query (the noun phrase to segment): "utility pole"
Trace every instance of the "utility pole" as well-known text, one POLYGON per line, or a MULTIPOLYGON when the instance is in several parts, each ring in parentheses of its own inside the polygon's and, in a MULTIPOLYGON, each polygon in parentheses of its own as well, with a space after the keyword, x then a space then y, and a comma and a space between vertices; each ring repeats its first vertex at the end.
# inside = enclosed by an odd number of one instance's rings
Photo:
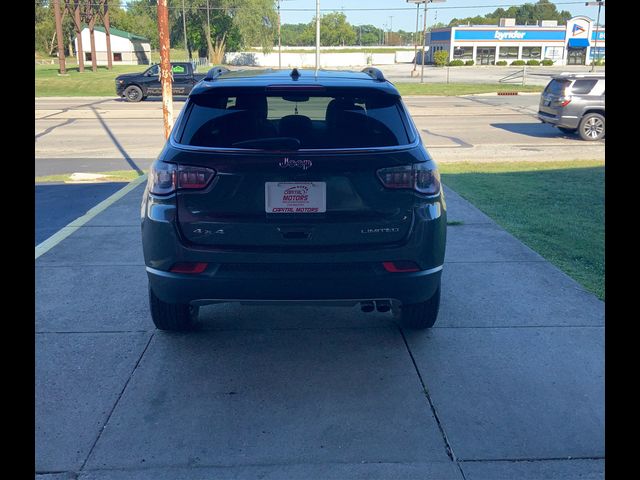
POLYGON ((427 18, 427 4, 430 2, 427 0, 424 3, 424 10, 423 27, 422 46, 421 69, 421 76, 420 83, 424 83, 424 75, 425 53, 426 36, 427 18))
POLYGON ((62 21, 59 0, 54 0, 54 11, 56 27, 56 31, 58 47, 59 69, 59 75, 66 75, 66 64, 64 50, 64 40, 62 26, 62 21))
POLYGON ((418 33, 418 22, 419 10, 420 6, 418 2, 416 5, 416 20, 415 37, 414 62, 414 66, 413 70, 411 73, 412 77, 416 75, 417 73, 417 56, 418 38, 419 34, 418 33))
MULTIPOLYGON (((598 5, 598 11, 596 25, 596 35, 594 47, 594 51, 595 51, 597 55, 597 48, 599 28, 599 22, 601 7, 605 5, 604 0, 598 0, 594 2, 586 2, 585 5, 588 6, 593 6, 598 5)), ((591 55, 592 59, 592 65, 591 72, 595 71, 596 60, 594 55, 591 55)))
POLYGON ((441 3, 447 0, 424 0, 424 15, 423 24, 422 55, 421 78, 420 82, 424 84, 424 70, 425 58, 427 23, 427 3, 441 3))
POLYGON ((169 26, 168 15, 167 0, 158 0, 157 5, 158 28, 160 53, 161 60, 160 67, 160 78, 162 89, 162 102, 165 140, 169 138, 173 125, 172 92, 172 76, 170 60, 169 26))
POLYGON ((211 64, 212 62, 212 57, 213 51, 211 39, 210 15, 210 11, 209 0, 207 0, 207 33, 206 31, 207 37, 207 51, 208 63, 211 64))
POLYGON ((393 31, 392 24, 393 16, 389 16, 390 20, 390 25, 388 37, 389 44, 391 45, 393 37, 393 35, 392 37, 393 31))
POLYGON ((189 59, 191 60, 191 52, 188 47, 186 29, 186 22, 185 7, 184 0, 182 0, 183 20, 183 28, 184 40, 185 48, 188 52, 189 59))
POLYGON ((316 0, 316 73, 320 67, 320 0, 316 0))
POLYGON ((278 0, 277 4, 278 16, 278 49, 279 69, 283 68, 282 67, 281 58, 281 26, 280 5, 280 0, 278 0))

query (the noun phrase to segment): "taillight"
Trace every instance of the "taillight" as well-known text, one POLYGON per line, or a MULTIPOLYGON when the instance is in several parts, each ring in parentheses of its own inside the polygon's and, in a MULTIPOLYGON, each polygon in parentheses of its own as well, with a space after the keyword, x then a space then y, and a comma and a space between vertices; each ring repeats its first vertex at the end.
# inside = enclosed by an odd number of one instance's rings
POLYGON ((178 189, 201 189, 206 187, 215 175, 215 170, 204 167, 177 165, 169 163, 159 162, 152 165, 149 172, 148 183, 149 191, 154 194, 163 195, 169 194, 174 192, 178 189))
POLYGON ((441 186, 440 179, 440 175, 434 163, 430 162, 425 162, 410 165, 380 169, 377 173, 380 180, 386 188, 399 189, 411 189, 423 194, 432 195, 437 195, 440 191, 441 186))
POLYGON ((415 262, 409 261, 386 261, 388 262, 383 262, 383 266, 387 272, 396 273, 414 272, 421 271, 419 267, 415 262))
POLYGON ((205 271, 208 265, 207 263, 195 263, 184 262, 180 263, 176 263, 171 267, 170 272, 176 273, 191 274, 197 274, 201 273, 205 271))
POLYGON ((560 105, 561 107, 565 107, 567 105, 571 102, 571 98, 570 96, 568 97, 563 97, 559 99, 560 105))

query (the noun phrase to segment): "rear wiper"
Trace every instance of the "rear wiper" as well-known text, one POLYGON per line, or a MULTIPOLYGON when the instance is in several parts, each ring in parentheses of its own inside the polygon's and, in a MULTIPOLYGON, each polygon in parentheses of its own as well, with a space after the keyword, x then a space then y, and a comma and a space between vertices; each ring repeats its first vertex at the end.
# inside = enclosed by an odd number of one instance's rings
POLYGON ((267 138, 259 138, 246 140, 233 143, 232 147, 258 148, 269 150, 277 150, 281 149, 290 150, 298 150, 301 144, 299 140, 293 137, 271 137, 267 138))

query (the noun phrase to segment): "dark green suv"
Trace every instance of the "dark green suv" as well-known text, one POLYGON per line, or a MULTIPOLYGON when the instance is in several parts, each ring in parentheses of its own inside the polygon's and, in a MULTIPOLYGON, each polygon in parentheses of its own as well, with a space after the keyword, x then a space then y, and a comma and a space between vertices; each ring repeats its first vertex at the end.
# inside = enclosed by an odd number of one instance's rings
POLYGON ((218 67, 194 87, 159 158, 152 165, 142 204, 142 237, 152 318, 159 330, 185 330, 194 323, 200 305, 227 302, 271 302, 354 306, 360 303, 363 311, 394 311, 409 328, 429 328, 437 321, 446 236, 446 208, 439 175, 396 88, 376 69, 366 69, 362 72, 297 70, 232 72, 218 67))

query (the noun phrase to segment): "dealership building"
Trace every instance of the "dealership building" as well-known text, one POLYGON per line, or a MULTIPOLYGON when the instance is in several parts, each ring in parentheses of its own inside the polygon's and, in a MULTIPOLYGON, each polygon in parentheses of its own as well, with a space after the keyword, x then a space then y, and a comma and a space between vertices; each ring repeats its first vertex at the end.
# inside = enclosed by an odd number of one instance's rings
POLYGON ((433 53, 442 50, 448 51, 450 60, 474 60, 476 65, 491 65, 498 61, 507 61, 507 65, 516 60, 538 60, 549 59, 554 61, 554 65, 589 65, 591 61, 605 58, 605 31, 603 27, 597 27, 592 19, 584 16, 576 16, 567 21, 566 25, 558 25, 556 21, 542 21, 535 25, 515 25, 515 19, 509 18, 501 19, 499 25, 470 25, 435 29, 427 34, 426 43, 427 47, 426 62, 433 63, 433 53))

